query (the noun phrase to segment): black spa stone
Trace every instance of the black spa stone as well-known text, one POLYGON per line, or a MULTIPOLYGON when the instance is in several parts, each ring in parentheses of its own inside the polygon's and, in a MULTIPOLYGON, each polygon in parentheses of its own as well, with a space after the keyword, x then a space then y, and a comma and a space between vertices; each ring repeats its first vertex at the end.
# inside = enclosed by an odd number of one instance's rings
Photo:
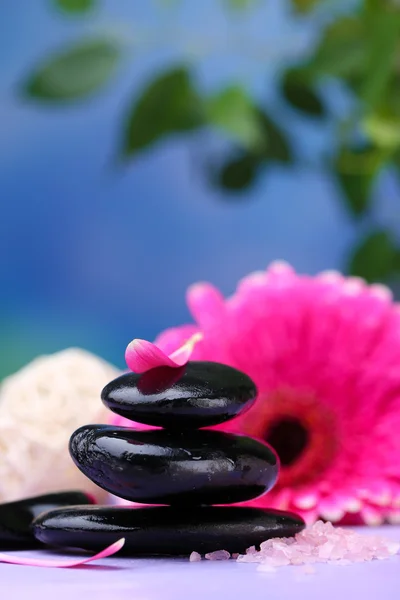
POLYGON ((101 394, 104 404, 115 413, 141 423, 168 428, 199 428, 218 424, 229 420, 250 407, 256 396, 256 387, 252 380, 242 372, 223 364, 208 362, 190 362, 179 370, 166 367, 158 367, 141 374, 128 373, 120 376, 106 385, 101 394))
POLYGON ((134 509, 127 507, 75 507, 64 509, 57 509, 41 515, 33 524, 34 535, 42 542, 54 546, 82 548, 88 550, 99 550, 123 537, 125 541, 124 552, 131 555, 187 555, 194 551, 205 553, 224 549, 230 552, 243 552, 252 545, 258 546, 262 542, 272 537, 286 537, 293 536, 304 528, 304 520, 293 514, 279 511, 236 507, 197 507, 190 510, 171 507, 159 507, 134 509))
POLYGON ((129 428, 100 425, 88 425, 80 428, 71 436, 70 453, 78 468, 97 485, 119 497, 136 502, 162 504, 227 504, 241 502, 260 496, 271 488, 277 479, 278 465, 275 453, 268 445, 250 438, 216 431, 188 431, 179 433, 166 430, 137 431, 129 428))
POLYGON ((0 505, 0 549, 19 549, 30 548, 38 545, 38 541, 34 536, 31 529, 32 521, 39 515, 44 512, 54 508, 79 504, 92 504, 92 499, 85 494, 77 491, 71 491, 42 495, 0 505))

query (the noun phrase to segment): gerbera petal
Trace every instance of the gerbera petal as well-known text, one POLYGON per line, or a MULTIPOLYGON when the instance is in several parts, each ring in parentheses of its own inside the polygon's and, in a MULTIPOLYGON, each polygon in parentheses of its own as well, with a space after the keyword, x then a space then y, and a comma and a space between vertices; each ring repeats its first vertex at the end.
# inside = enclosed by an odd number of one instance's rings
POLYGON ((338 284, 342 282, 344 278, 343 279, 343 275, 339 272, 335 270, 326 270, 317 275, 316 279, 327 283, 338 284))
POLYGON ((297 276, 293 268, 285 261, 273 261, 268 267, 266 272, 268 277, 274 284, 285 283, 293 279, 297 280, 297 276))
POLYGON ((237 293, 257 293, 258 290, 263 287, 267 284, 267 273, 264 271, 256 271, 251 273, 239 281, 237 287, 237 293))
POLYGON ((277 508, 281 510, 288 510, 291 505, 292 496, 292 492, 288 488, 284 488, 277 491, 268 494, 268 497, 265 496, 261 498, 262 502, 259 502, 259 506, 266 507, 270 507, 277 508))
POLYGON ((310 510, 316 507, 318 502, 319 498, 318 494, 309 492, 311 493, 305 494, 299 494, 294 496, 292 500, 293 504, 298 508, 302 510, 310 510))
POLYGON ((331 508, 326 508, 320 511, 320 515, 324 520, 334 522, 338 522, 344 517, 345 513, 341 508, 332 506, 331 508))
POLYGON ((388 303, 392 301, 393 297, 393 292, 386 286, 382 284, 374 284, 370 286, 369 290, 371 295, 378 298, 383 301, 388 302, 388 303))
POLYGON ((121 537, 121 539, 107 547, 93 556, 89 556, 84 558, 67 560, 59 559, 48 559, 32 558, 14 555, 11 555, 0 553, 0 562, 19 565, 52 568, 70 568, 80 566, 90 562, 108 557, 118 552, 125 545, 125 539, 121 537))
POLYGON ((275 260, 268 266, 267 271, 268 274, 283 275, 295 275, 295 272, 292 266, 287 262, 283 260, 275 260))
POLYGON ((328 496, 321 497, 319 504, 320 515, 323 519, 334 522, 340 521, 348 511, 350 496, 345 494, 343 489, 343 492, 331 490, 328 496))
POLYGON ((373 526, 377 526, 382 524, 384 520, 384 516, 382 512, 371 506, 364 506, 361 510, 361 515, 366 525, 373 526))
POLYGON ((146 340, 134 339, 128 346, 125 353, 125 358, 128 368, 134 372, 141 373, 153 368, 163 366, 168 366, 174 368, 183 366, 187 363, 192 353, 194 346, 202 337, 202 333, 196 333, 179 348, 169 355, 164 352, 154 344, 146 340))
POLYGON ((197 323, 203 328, 207 328, 213 325, 214 322, 219 319, 225 310, 225 303, 224 298, 220 291, 212 285, 205 282, 193 284, 187 291, 187 302, 190 312, 197 323))
POLYGON ((384 507, 391 506, 392 504, 392 495, 390 491, 388 490, 381 490, 383 491, 379 494, 375 495, 376 494, 370 494, 370 499, 371 503, 375 505, 380 507, 384 507))
POLYGON ((346 502, 344 508, 347 513, 356 514, 360 512, 362 507, 362 503, 360 499, 356 498, 349 498, 346 502))
MULTIPOLYGON (((309 525, 312 524, 317 521, 320 516, 318 510, 314 509, 311 510, 301 511, 301 515, 304 520, 308 526, 309 525)), ((289 509, 291 511, 300 512, 291 506, 289 509)))
POLYGON ((390 511, 387 516, 387 518, 390 524, 395 525, 400 525, 400 511, 390 511))

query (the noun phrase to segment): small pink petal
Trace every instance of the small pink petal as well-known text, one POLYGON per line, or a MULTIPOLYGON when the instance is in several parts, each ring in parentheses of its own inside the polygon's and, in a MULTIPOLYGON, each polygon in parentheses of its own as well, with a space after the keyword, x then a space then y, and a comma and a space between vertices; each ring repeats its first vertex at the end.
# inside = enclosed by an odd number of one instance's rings
POLYGON ((179 348, 168 357, 178 366, 182 366, 188 362, 193 351, 194 347, 202 338, 202 334, 199 332, 195 334, 186 342, 179 348))
POLYGON ((193 351, 194 346, 202 337, 202 333, 196 333, 179 348, 170 355, 165 354, 161 349, 149 341, 138 339, 133 340, 128 346, 125 353, 125 358, 128 368, 136 373, 142 373, 156 367, 165 366, 176 368, 185 365, 188 361, 193 351))
POLYGON ((85 558, 68 560, 50 559, 40 559, 9 555, 0 553, 0 562, 19 565, 53 568, 70 568, 75 567, 97 560, 108 557, 118 552, 125 545, 125 538, 122 538, 93 556, 90 556, 85 558))
POLYGON ((187 324, 177 327, 172 327, 159 334, 154 341, 154 344, 161 349, 168 355, 169 355, 182 345, 196 333, 199 332, 199 327, 193 324, 187 324))

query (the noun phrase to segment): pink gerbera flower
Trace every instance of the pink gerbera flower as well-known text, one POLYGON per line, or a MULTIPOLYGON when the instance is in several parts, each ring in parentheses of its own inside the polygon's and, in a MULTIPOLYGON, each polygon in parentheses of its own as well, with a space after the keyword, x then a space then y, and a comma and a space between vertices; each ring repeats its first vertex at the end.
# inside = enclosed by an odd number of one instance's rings
POLYGON ((275 263, 265 272, 255 272, 241 281, 235 294, 226 301, 218 290, 208 284, 196 284, 188 290, 188 303, 196 324, 166 330, 158 338, 154 345, 170 356, 194 335, 199 333, 190 360, 213 360, 233 366, 245 372, 255 381, 259 391, 257 401, 246 414, 215 428, 263 438, 275 448, 281 460, 281 473, 276 487, 265 496, 248 504, 293 510, 300 513, 310 522, 320 517, 337 522, 349 514, 361 516, 366 523, 377 524, 385 519, 396 520, 400 515, 400 342, 400 312, 388 289, 380 285, 367 285, 359 278, 346 278, 335 272, 325 272, 316 277, 299 276, 285 263, 275 263))

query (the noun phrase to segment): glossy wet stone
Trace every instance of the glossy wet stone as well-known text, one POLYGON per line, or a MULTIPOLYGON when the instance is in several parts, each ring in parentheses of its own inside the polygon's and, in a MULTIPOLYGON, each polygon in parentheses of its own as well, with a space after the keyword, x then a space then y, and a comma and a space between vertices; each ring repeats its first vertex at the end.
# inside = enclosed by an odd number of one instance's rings
POLYGON ((92 504, 92 499, 84 493, 72 491, 73 492, 63 492, 43 495, 25 499, 18 501, 0 504, 0 549, 13 548, 29 548, 37 545, 37 541, 32 533, 31 526, 33 520, 42 513, 57 507, 86 504, 92 504))
POLYGON ((141 423, 168 428, 200 428, 228 421, 251 406, 257 394, 255 384, 247 375, 231 367, 217 363, 194 361, 177 370, 167 367, 159 367, 141 374, 128 373, 120 376, 104 387, 101 396, 104 404, 115 413, 141 423))
POLYGON ((268 445, 244 436, 238 436, 217 431, 189 431, 180 433, 164 430, 135 431, 129 428, 93 425, 79 428, 73 435, 70 442, 70 451, 74 461, 84 474, 99 486, 117 496, 136 502, 163 504, 227 504, 245 501, 260 496, 272 487, 277 477, 278 467, 276 455, 268 445))
POLYGON ((190 510, 181 508, 165 507, 132 509, 128 507, 76 507, 64 509, 55 510, 40 516, 34 523, 34 533, 39 540, 47 544, 64 547, 75 547, 90 550, 99 550, 123 537, 126 541, 124 551, 132 555, 189 555, 193 550, 202 554, 216 550, 223 549, 233 552, 243 552, 252 545, 258 546, 262 542, 272 537, 287 537, 292 536, 304 528, 304 521, 295 515, 278 511, 235 507, 198 507, 190 510))

